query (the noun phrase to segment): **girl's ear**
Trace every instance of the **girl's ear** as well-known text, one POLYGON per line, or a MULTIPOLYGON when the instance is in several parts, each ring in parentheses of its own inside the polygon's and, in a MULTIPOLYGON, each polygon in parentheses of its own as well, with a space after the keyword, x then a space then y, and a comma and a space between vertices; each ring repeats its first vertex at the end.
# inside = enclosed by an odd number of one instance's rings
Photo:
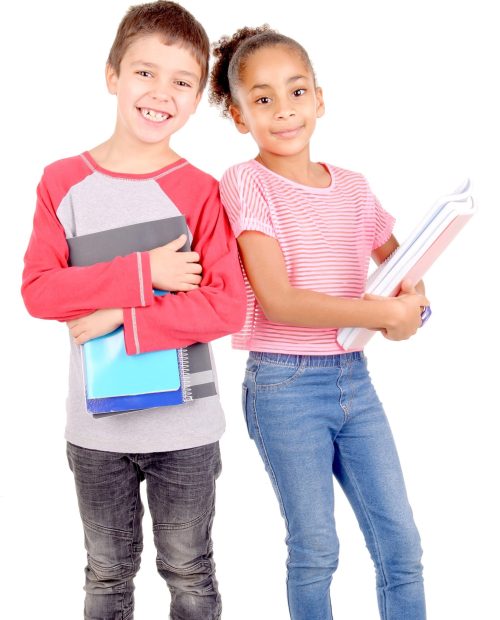
POLYGON ((316 114, 317 118, 318 118, 322 117, 325 111, 325 107, 322 89, 320 87, 316 87, 316 114))
POLYGON ((117 81, 118 77, 114 68, 109 64, 106 65, 105 73, 107 88, 109 93, 116 96, 117 90, 117 81))
POLYGON ((249 133, 249 129, 246 125, 245 120, 241 111, 237 106, 231 105, 229 107, 229 111, 235 125, 238 131, 243 134, 249 133))

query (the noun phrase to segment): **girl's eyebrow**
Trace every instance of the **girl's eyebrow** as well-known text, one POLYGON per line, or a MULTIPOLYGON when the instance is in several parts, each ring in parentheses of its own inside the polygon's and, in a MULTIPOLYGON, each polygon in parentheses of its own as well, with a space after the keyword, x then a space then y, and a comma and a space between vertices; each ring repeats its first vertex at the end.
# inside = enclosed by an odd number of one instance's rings
MULTIPOLYGON (((289 84, 293 82, 297 81, 301 79, 305 79, 308 77, 305 75, 300 74, 291 77, 287 79, 286 83, 289 84)), ((252 92, 253 90, 260 89, 270 88, 272 87, 268 84, 265 83, 261 84, 257 84, 253 86, 252 87, 249 92, 252 92)))

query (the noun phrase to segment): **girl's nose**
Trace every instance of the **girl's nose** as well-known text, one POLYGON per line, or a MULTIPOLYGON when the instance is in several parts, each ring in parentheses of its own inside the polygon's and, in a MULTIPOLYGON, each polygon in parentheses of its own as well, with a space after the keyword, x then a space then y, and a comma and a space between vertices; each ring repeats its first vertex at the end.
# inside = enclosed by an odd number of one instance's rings
POLYGON ((277 118, 284 119, 289 118, 295 116, 295 111, 289 99, 288 98, 284 99, 276 99, 275 117, 277 118))

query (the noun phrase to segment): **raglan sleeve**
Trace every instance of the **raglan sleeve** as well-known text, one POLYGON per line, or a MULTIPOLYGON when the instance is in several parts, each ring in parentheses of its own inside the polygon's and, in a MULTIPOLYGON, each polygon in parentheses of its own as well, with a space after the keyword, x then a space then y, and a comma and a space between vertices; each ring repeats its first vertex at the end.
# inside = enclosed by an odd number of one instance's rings
POLYGON ((125 308, 124 313, 125 344, 128 355, 163 349, 184 347, 195 342, 207 342, 238 331, 243 325, 246 303, 243 280, 235 239, 220 200, 219 185, 214 179, 195 217, 187 220, 193 235, 192 250, 199 254, 202 267, 202 280, 198 289, 161 296, 155 296, 152 305, 145 307, 125 308))
POLYGON ((227 213, 235 238, 245 231, 256 231, 261 232, 271 237, 276 237, 270 214, 268 202, 265 196, 265 190, 259 183, 258 179, 252 174, 251 170, 241 166, 234 166, 225 172, 221 180, 220 188, 222 202, 227 213))
POLYGON ((21 290, 25 306, 31 315, 39 318, 66 321, 103 308, 124 308, 134 306, 144 306, 152 303, 153 297, 148 253, 138 253, 123 257, 118 257, 109 262, 82 267, 68 266, 69 252, 64 229, 56 214, 57 205, 53 204, 50 188, 50 179, 44 174, 37 188, 37 200, 31 236, 25 256, 21 290))

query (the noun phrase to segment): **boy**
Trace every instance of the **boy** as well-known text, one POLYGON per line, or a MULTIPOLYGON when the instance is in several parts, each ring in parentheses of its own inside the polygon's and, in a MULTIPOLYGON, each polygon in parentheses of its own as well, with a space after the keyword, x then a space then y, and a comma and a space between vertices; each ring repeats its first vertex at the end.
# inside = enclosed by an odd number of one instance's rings
POLYGON ((87 548, 85 619, 133 618, 133 579, 139 567, 142 545, 141 522, 143 510, 139 492, 140 480, 147 479, 148 502, 152 517, 158 569, 171 591, 171 620, 208 620, 220 618, 221 608, 212 556, 211 527, 214 511, 214 486, 221 467, 218 441, 224 429, 224 419, 217 394, 179 405, 95 418, 87 412, 79 345, 123 325, 127 354, 131 354, 206 342, 240 329, 244 313, 244 290, 235 244, 219 200, 217 182, 176 154, 169 146, 170 135, 182 128, 197 106, 207 81, 209 44, 204 28, 180 5, 162 0, 130 8, 121 22, 107 62, 106 74, 108 90, 117 97, 117 120, 112 138, 84 154, 48 165, 39 186, 32 236, 26 253, 22 290, 26 307, 33 316, 67 322, 72 336, 66 434, 68 459, 74 475, 87 548), (185 234, 165 246, 84 267, 68 267, 68 238, 137 224, 183 214, 192 237, 192 252, 178 252, 186 240, 185 234), (178 293, 154 297, 153 287, 178 293))

